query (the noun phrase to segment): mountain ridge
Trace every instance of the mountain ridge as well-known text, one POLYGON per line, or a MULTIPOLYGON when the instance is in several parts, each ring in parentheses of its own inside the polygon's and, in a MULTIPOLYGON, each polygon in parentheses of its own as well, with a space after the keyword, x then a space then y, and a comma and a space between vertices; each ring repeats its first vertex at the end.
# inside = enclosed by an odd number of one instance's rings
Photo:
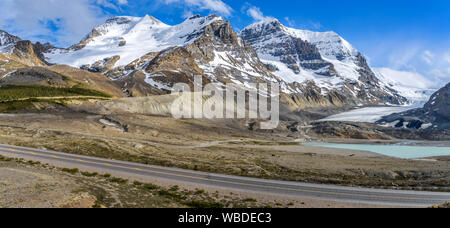
POLYGON ((369 66, 364 56, 347 41, 334 32, 315 32, 290 28, 283 25, 276 19, 272 18, 257 22, 244 28, 240 33, 244 40, 250 42, 257 52, 262 61, 268 65, 272 65, 275 70, 274 74, 290 82, 300 82, 312 81, 317 85, 323 89, 325 94, 333 90, 339 90, 350 96, 354 93, 356 97, 363 97, 364 99, 358 103, 362 105, 382 103, 380 104, 406 104, 406 99, 399 94, 393 89, 385 85, 381 84, 375 74, 369 66), (301 48, 303 47, 310 47, 309 49, 301 48), (311 48, 312 44, 316 48, 311 48))
POLYGON ((102 74, 108 78, 129 96, 142 96, 168 94, 172 85, 178 82, 193 83, 193 75, 201 75, 205 82, 215 82, 222 85, 231 82, 247 89, 252 83, 267 82, 279 82, 282 90, 284 102, 293 110, 299 110, 307 108, 348 108, 371 105, 391 105, 406 104, 406 99, 385 83, 381 83, 367 63, 365 57, 333 31, 324 33, 293 29, 285 27, 277 20, 272 21, 275 29, 281 26, 283 35, 288 35, 286 49, 277 54, 285 59, 277 64, 287 64, 286 68, 294 74, 308 72, 310 77, 305 80, 291 80, 285 75, 276 74, 279 68, 268 63, 259 51, 259 47, 247 39, 243 32, 237 33, 229 22, 216 15, 202 17, 196 14, 177 25, 168 25, 147 14, 145 17, 135 17, 121 16, 110 18, 102 25, 95 27, 82 41, 67 48, 55 48, 50 45, 34 44, 38 56, 43 55, 45 61, 51 64, 63 64, 102 74), (329 46, 337 42, 340 46, 336 47, 329 46), (326 36, 332 36, 331 41, 327 40, 326 36), (163 54, 169 57, 159 59, 163 54))
POLYGON ((399 128, 422 129, 450 129, 450 83, 444 87, 439 90, 433 94, 429 100, 423 107, 416 109, 410 110, 405 112, 393 114, 385 117, 377 122, 385 126, 399 128))

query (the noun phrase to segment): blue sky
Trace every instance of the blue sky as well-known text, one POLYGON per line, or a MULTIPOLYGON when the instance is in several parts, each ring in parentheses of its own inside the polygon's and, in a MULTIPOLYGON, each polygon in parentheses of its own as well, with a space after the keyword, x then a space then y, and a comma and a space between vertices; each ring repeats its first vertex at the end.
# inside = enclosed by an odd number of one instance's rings
POLYGON ((275 17, 288 27, 320 31, 334 30, 351 43, 365 55, 373 67, 384 67, 418 73, 435 81, 450 82, 450 0, 430 0, 426 1, 412 0, 369 0, 365 1, 343 0, 300 1, 284 0, 249 0, 245 1, 233 0, 66 0, 62 1, 48 0, 1 0, 0 15, 0 28, 33 41, 49 41, 59 46, 67 46, 78 41, 96 25, 101 24, 106 18, 117 15, 143 16, 148 13, 168 24, 176 24, 182 22, 188 15, 217 13, 230 21, 237 31, 264 17, 275 17))

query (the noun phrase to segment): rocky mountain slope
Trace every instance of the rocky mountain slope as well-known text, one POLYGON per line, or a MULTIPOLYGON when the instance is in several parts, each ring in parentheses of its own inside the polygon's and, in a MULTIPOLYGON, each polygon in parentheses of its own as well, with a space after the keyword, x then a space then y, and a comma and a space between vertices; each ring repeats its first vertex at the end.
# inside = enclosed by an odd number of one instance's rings
POLYGON ((17 69, 28 66, 43 66, 48 65, 44 59, 43 52, 53 47, 51 45, 38 43, 34 44, 27 40, 23 40, 16 36, 11 35, 8 33, 0 30, 0 77, 1 77, 10 73, 17 69))
POLYGON ((66 64, 96 72, 102 72, 108 77, 115 81, 131 96, 142 96, 167 93, 174 83, 181 82, 192 83, 195 75, 203 76, 204 82, 217 82, 222 83, 233 82, 243 86, 262 81, 281 81, 269 72, 265 65, 260 62, 256 54, 250 45, 242 40, 234 31, 229 22, 215 15, 206 17, 194 16, 178 25, 169 26, 150 16, 146 16, 142 18, 128 17, 116 17, 108 20, 105 24, 95 28, 82 42, 67 49, 54 49, 46 54, 47 59, 52 63, 66 64))
POLYGON ((321 89, 323 96, 335 91, 347 99, 347 102, 366 105, 383 104, 404 104, 407 100, 393 89, 380 82, 372 70, 368 65, 364 56, 349 43, 337 34, 333 32, 315 32, 290 28, 283 25, 276 19, 266 19, 266 20, 253 24, 247 27, 240 32, 241 37, 252 45, 257 52, 261 60, 273 70, 275 75, 291 83, 296 82, 300 83, 307 82, 311 82, 321 89))
POLYGON ((9 48, 4 63, 15 66, 4 67, 0 64, 4 76, 16 69, 28 66, 67 65, 73 70, 88 71, 97 76, 102 75, 108 82, 108 93, 119 97, 118 90, 124 96, 135 97, 168 94, 175 83, 182 82, 192 84, 195 76, 202 76, 204 83, 214 82, 219 84, 232 83, 239 87, 254 89, 253 83, 264 82, 278 82, 283 93, 281 97, 283 109, 298 113, 306 109, 320 110, 323 115, 335 113, 341 110, 364 105, 404 104, 407 100, 385 83, 380 82, 368 65, 364 57, 346 41, 334 33, 318 33, 287 28, 274 19, 249 26, 238 35, 228 21, 215 15, 205 17, 193 16, 178 25, 168 25, 149 15, 142 17, 114 17, 97 27, 80 42, 68 48, 56 48, 48 44, 32 43, 10 35, 3 39, 4 46, 9 48))
POLYGON ((98 100, 102 100, 119 97, 124 97, 125 95, 118 86, 101 74, 97 74, 69 66, 55 65, 50 66, 44 58, 43 53, 56 48, 49 44, 33 43, 27 40, 23 40, 16 36, 0 31, 1 38, 0 53, 0 112, 18 112, 51 109, 66 107, 70 104, 98 100))
POLYGON ((174 83, 181 82, 192 83, 194 75, 202 75, 204 82, 231 83, 248 88, 252 83, 263 82, 279 82, 283 93, 282 100, 292 111, 313 107, 352 107, 361 105, 404 104, 407 100, 389 87, 381 85, 362 55, 347 42, 334 33, 322 34, 297 30, 286 28, 275 20, 268 24, 257 24, 250 26, 239 34, 234 31, 229 22, 215 15, 204 17, 194 16, 178 25, 170 26, 149 15, 142 18, 136 17, 115 17, 108 20, 102 25, 95 28, 81 42, 66 49, 50 49, 45 54, 46 60, 52 63, 65 64, 94 72, 100 72, 111 79, 130 97, 165 94, 169 92, 174 83))
POLYGON ((430 100, 427 102, 423 108, 416 109, 401 113, 395 114, 385 117, 377 123, 387 126, 398 128, 425 129, 450 129, 450 84, 449 84, 432 95, 430 100))

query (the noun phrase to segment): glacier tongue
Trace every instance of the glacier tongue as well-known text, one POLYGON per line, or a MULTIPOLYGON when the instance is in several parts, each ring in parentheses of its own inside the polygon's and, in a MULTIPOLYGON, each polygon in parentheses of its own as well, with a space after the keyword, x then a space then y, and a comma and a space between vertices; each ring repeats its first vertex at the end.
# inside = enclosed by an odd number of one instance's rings
POLYGON ((154 18, 148 15, 142 18, 136 17, 117 17, 110 19, 103 25, 96 27, 88 37, 80 43, 81 49, 70 48, 68 49, 56 49, 45 55, 49 62, 59 64, 65 64, 75 67, 79 67, 114 56, 120 56, 120 60, 116 64, 116 66, 123 66, 128 64, 142 56, 150 52, 158 52, 171 47, 188 45, 196 39, 204 27, 217 20, 222 20, 222 18, 216 16, 202 17, 194 17, 190 18, 178 25, 172 26, 165 24, 154 18))

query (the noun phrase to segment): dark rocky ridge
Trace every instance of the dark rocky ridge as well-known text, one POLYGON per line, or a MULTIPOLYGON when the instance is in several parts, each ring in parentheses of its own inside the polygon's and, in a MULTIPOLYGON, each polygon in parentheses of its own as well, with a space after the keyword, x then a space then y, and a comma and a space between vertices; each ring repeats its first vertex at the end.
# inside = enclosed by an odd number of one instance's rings
POLYGON ((424 107, 422 108, 411 110, 401 113, 393 114, 385 117, 377 123, 382 124, 389 124, 394 127, 399 128, 426 129, 450 129, 450 83, 443 88, 438 91, 432 95, 430 100, 426 103, 424 107))

